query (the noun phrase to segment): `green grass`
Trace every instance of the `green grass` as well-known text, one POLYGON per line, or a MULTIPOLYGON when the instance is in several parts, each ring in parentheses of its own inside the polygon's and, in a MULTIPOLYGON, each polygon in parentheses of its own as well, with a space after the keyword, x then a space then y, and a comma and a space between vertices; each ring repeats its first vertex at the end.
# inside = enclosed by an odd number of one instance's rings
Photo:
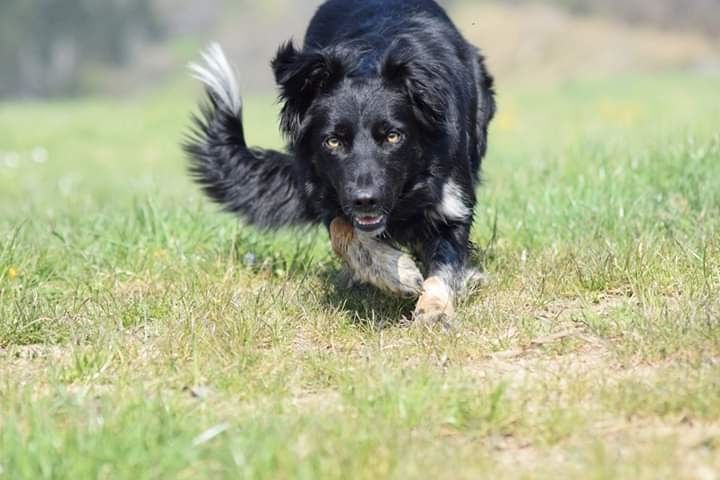
MULTIPOLYGON (((324 231, 261 234, 216 211, 187 179, 178 145, 194 100, 186 86, 126 103, 101 99, 49 104, 3 104, 0 113, 0 478, 634 478, 708 478, 720 468, 720 96, 716 78, 683 73, 581 81, 550 88, 502 90, 473 236, 492 282, 462 304, 452 332, 400 325, 413 306, 370 291, 343 291, 324 231)), ((245 117, 251 142, 266 146, 280 145, 271 97, 249 100, 245 117)))

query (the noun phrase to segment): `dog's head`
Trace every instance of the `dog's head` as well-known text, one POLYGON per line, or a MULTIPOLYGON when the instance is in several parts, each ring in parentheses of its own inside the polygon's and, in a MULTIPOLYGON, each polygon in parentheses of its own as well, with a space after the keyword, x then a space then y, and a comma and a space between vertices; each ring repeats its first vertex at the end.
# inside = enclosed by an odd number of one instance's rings
POLYGON ((295 149, 310 162, 318 177, 327 180, 334 189, 343 212, 353 220, 356 229, 378 235, 385 230, 386 222, 406 187, 427 168, 423 153, 424 145, 432 140, 440 125, 448 121, 445 114, 448 95, 437 86, 443 84, 432 78, 431 66, 421 64, 409 46, 398 43, 383 58, 370 63, 372 67, 363 67, 367 60, 357 48, 339 48, 298 52, 291 43, 281 47, 272 64, 284 103, 281 118, 281 127, 295 149))

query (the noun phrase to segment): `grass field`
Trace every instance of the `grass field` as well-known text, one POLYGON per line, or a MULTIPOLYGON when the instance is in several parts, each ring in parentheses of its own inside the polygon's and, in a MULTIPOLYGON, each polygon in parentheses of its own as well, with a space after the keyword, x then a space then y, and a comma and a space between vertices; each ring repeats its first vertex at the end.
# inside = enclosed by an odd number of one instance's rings
MULTIPOLYGON (((503 89, 473 235, 492 282, 462 304, 452 332, 398 324, 413 307, 370 291, 342 291, 324 231, 263 235, 242 226, 207 203, 187 179, 178 145, 197 92, 186 86, 126 103, 102 100, 0 106, 0 479, 219 478, 550 478, 715 479, 720 471, 720 95, 717 78, 683 73, 572 82, 555 87, 503 89)), ((271 97, 250 99, 245 113, 251 142, 266 146, 280 145, 271 97)))

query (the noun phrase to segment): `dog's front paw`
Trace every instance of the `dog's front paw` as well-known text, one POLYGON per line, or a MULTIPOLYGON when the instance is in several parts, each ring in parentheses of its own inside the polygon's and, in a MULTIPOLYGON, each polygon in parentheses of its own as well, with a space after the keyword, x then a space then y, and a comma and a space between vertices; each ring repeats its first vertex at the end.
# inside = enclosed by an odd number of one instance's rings
POLYGON ((387 292, 403 298, 417 298, 422 291, 423 282, 424 278, 412 257, 404 252, 393 247, 387 243, 370 236, 356 233, 351 224, 342 218, 336 218, 332 223, 330 229, 332 246, 337 255, 343 259, 357 280, 370 284, 387 292))
POLYGON ((385 255, 390 263, 386 266, 390 269, 391 273, 384 276, 389 280, 388 289, 401 297, 410 299, 417 298, 422 290, 424 277, 414 260, 408 255, 393 249, 391 249, 390 255, 385 255))
POLYGON ((432 326, 441 325, 448 329, 455 316, 455 312, 451 287, 445 281, 438 277, 430 277, 423 283, 423 292, 417 304, 414 314, 414 319, 416 323, 432 326))

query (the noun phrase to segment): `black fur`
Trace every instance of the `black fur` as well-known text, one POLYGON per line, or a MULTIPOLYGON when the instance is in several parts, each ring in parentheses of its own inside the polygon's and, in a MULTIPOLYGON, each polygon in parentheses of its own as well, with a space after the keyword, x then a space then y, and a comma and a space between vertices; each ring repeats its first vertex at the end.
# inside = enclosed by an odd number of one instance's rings
POLYGON ((272 63, 283 104, 280 125, 289 142, 289 154, 247 148, 240 113, 231 111, 212 91, 193 138, 186 144, 193 174, 211 198, 261 228, 330 222, 339 214, 354 220, 358 229, 370 229, 412 249, 425 265, 427 275, 440 275, 456 288, 462 279, 470 246, 469 235, 481 165, 487 146, 487 130, 495 112, 493 81, 478 50, 465 41, 442 8, 434 0, 331 0, 322 5, 310 24, 302 50, 289 43, 282 45, 272 63))
POLYGON ((209 197, 231 212, 238 213, 250 223, 262 228, 280 228, 286 226, 307 224, 317 220, 317 215, 313 215, 296 181, 295 162, 292 156, 275 151, 247 148, 241 118, 222 106, 213 95, 209 94, 209 104, 202 106, 201 117, 194 117, 195 128, 183 147, 191 159, 190 172, 209 197))

